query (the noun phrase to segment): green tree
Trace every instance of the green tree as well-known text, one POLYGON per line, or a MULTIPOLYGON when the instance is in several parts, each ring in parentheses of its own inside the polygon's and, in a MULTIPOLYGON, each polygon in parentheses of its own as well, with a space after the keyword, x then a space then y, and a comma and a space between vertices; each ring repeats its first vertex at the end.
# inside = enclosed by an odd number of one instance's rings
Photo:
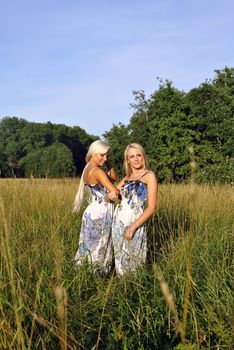
POLYGON ((24 151, 21 146, 20 141, 20 133, 22 129, 26 126, 28 122, 23 119, 19 119, 16 117, 5 117, 0 120, 0 158, 1 174, 0 176, 5 177, 10 177, 21 176, 22 174, 19 164, 19 160, 25 155, 24 151))
MULTIPOLYGON (((25 167, 21 167, 26 161, 30 163, 35 157, 43 153, 42 150, 58 143, 67 146, 71 153, 76 170, 76 174, 80 174, 85 164, 85 157, 89 144, 94 141, 97 137, 86 133, 83 129, 77 126, 71 127, 61 124, 53 124, 50 122, 44 123, 38 123, 28 122, 22 119, 8 117, 1 119, 0 126, 0 176, 5 177, 15 176, 19 177, 24 176, 25 167)), ((35 176, 35 170, 33 172, 35 176)), ((36 161, 34 165, 36 166, 36 161)))
POLYGON ((124 174, 123 164, 124 158, 124 150, 126 147, 130 142, 129 132, 129 128, 124 125, 121 123, 117 124, 119 125, 113 125, 111 129, 103 134, 104 138, 109 144, 111 148, 110 157, 111 160, 114 166, 116 171, 119 176, 123 176, 124 174))
MULTIPOLYGON (((159 88, 147 99, 143 90, 133 91, 134 101, 131 105, 133 109, 133 114, 127 127, 120 123, 104 133, 104 137, 109 143, 111 147, 111 159, 118 173, 123 175, 123 153, 126 145, 132 142, 138 142, 144 147, 149 157, 152 169, 156 171, 160 181, 183 181, 188 179, 190 175, 189 162, 190 162, 189 147, 193 146, 196 163, 196 174, 198 182, 233 182, 234 164, 234 68, 225 67, 221 70, 216 70, 214 79, 207 80, 199 86, 186 93, 175 88, 171 81, 159 79, 159 88)), ((97 137, 89 134, 79 127, 69 127, 62 124, 56 125, 49 122, 45 124, 39 123, 30 123, 22 119, 6 117, 0 121, 0 176, 4 177, 13 176, 23 176, 24 172, 28 177, 32 172, 34 176, 67 176, 74 173, 74 165, 79 176, 85 164, 85 155, 89 146, 97 137), (69 163, 65 165, 65 153, 69 163)))
POLYGON ((48 177, 52 178, 61 177, 69 177, 75 175, 75 166, 74 166, 72 154, 68 147, 61 143, 55 143, 48 147, 43 148, 34 152, 29 153, 26 157, 22 158, 20 162, 23 169, 26 177, 48 177))
POLYGON ((176 181, 184 179, 188 176, 189 168, 189 160, 188 147, 192 141, 194 133, 187 129, 188 125, 187 114, 187 107, 184 100, 185 93, 179 91, 173 87, 172 82, 160 80, 160 84, 159 89, 152 94, 149 99, 145 102, 145 96, 140 90, 139 94, 135 94, 136 99, 135 112, 130 121, 129 127, 131 140, 140 143, 145 149, 149 157, 151 168, 156 172, 160 181, 165 180, 176 181))
POLYGON ((234 99, 233 95, 234 87, 234 81, 233 70, 226 69, 223 71, 216 71, 216 76, 213 81, 204 83, 197 88, 191 90, 187 95, 187 100, 190 106, 190 117, 194 120, 194 124, 198 135, 195 149, 195 153, 197 165, 197 177, 198 181, 207 181, 218 182, 216 181, 229 182, 232 180, 234 170, 233 167, 233 152, 234 124, 234 99))
POLYGON ((57 125, 56 136, 55 140, 64 144, 69 148, 72 153, 77 175, 80 175, 85 165, 85 156, 87 152, 89 145, 99 137, 87 134, 86 131, 78 126, 70 127, 63 125, 57 125))

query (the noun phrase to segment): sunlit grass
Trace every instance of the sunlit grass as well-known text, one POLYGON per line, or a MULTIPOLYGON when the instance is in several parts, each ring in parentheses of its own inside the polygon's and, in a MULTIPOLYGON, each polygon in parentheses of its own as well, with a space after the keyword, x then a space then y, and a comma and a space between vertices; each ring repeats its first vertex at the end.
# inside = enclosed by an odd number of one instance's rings
POLYGON ((1 246, 0 269, 0 349, 172 349, 231 349, 232 341, 233 271, 233 189, 227 186, 163 185, 159 187, 157 212, 148 225, 149 256, 147 266, 135 274, 118 278, 113 274, 108 278, 101 278, 93 274, 85 267, 77 271, 72 262, 76 251, 79 237, 80 216, 71 213, 72 204, 77 188, 77 181, 68 179, 54 180, 23 179, 1 179, 0 184, 0 242, 1 246))

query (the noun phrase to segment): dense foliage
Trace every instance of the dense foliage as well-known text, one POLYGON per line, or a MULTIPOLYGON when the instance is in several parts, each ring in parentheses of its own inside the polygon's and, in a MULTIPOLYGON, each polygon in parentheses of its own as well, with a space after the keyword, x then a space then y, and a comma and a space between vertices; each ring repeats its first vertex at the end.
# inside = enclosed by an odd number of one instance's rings
POLYGON ((5 117, 0 122, 0 177, 60 177, 73 176, 81 173, 85 163, 85 154, 90 143, 97 138, 87 134, 84 130, 79 127, 70 127, 63 125, 56 125, 49 122, 45 124, 29 122, 23 119, 19 119, 15 117, 5 117))
MULTIPOLYGON (((234 139, 234 68, 226 68, 222 70, 216 70, 214 79, 203 83, 198 87, 193 89, 186 93, 175 88, 170 81, 160 81, 159 88, 147 100, 143 90, 133 92, 135 100, 131 105, 133 109, 133 114, 128 125, 124 125, 120 123, 104 133, 104 138, 110 143, 112 152, 111 157, 114 165, 119 175, 123 173, 123 149, 131 142, 138 142, 145 148, 150 160, 151 167, 157 174, 160 181, 174 182, 185 181, 190 177, 190 165, 191 157, 196 163, 196 178, 198 182, 222 182, 231 183, 234 170, 234 149, 232 140, 234 139)), ((98 137, 87 134, 80 126, 70 127, 63 125, 55 125, 49 122, 45 124, 34 123, 14 117, 5 117, 0 122, 0 177, 58 177, 79 175, 85 164, 85 154, 90 143, 98 137)))
POLYGON ((187 93, 175 89, 170 81, 160 81, 159 89, 147 99, 143 90, 134 92, 135 103, 131 105, 134 109, 134 113, 130 121, 129 125, 125 126, 121 124, 113 126, 111 130, 103 134, 111 145, 114 156, 113 160, 117 169, 122 162, 123 149, 129 142, 138 142, 146 149, 152 168, 157 174, 160 181, 184 181, 190 177, 190 162, 193 157, 195 161, 197 182, 231 182, 234 170, 234 150, 233 146, 234 132, 234 68, 226 68, 222 70, 217 70, 215 77, 212 81, 207 81, 187 93))

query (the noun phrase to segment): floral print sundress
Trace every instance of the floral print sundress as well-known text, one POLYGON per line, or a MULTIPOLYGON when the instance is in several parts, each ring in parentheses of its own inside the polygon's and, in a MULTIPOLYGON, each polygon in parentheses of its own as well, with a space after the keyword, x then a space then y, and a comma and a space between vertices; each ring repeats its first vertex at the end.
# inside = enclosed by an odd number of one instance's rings
POLYGON ((127 228, 141 215, 144 210, 148 195, 147 186, 141 179, 146 173, 139 180, 126 180, 121 189, 121 194, 122 198, 120 203, 116 208, 114 214, 112 228, 112 236, 114 249, 115 265, 117 275, 122 275, 128 272, 136 270, 145 263, 147 250, 146 231, 146 225, 143 225, 136 230, 133 237, 130 241, 124 238, 124 234, 127 228))
POLYGON ((87 190, 91 193, 91 202, 83 213, 80 234, 78 250, 74 259, 77 266, 87 263, 91 266, 94 272, 99 272, 108 273, 112 264, 113 250, 111 230, 114 208, 113 204, 105 201, 104 198, 107 193, 106 188, 100 183, 93 185, 85 185, 87 190))

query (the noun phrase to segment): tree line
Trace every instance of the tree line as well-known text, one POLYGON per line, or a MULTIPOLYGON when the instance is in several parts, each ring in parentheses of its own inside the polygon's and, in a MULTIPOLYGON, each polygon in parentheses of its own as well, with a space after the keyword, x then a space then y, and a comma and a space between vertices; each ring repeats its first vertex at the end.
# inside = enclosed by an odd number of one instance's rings
POLYGON ((5 117, 0 122, 0 177, 48 177, 52 178, 63 177, 71 177, 80 174, 85 164, 85 154, 90 143, 97 139, 97 137, 89 134, 79 126, 71 127, 61 124, 52 124, 51 122, 43 123, 39 123, 29 122, 21 118, 13 117, 5 117))
MULTIPOLYGON (((159 79, 159 88, 147 99, 143 90, 133 92, 134 101, 131 105, 133 113, 128 125, 117 124, 103 134, 103 138, 107 140, 111 146, 111 159, 120 176, 123 175, 123 152, 126 145, 132 142, 138 142, 144 147, 148 155, 151 167, 156 173, 160 182, 166 181, 175 182, 190 180, 192 168, 197 182, 216 182, 229 183, 233 181, 234 165, 233 148, 234 132, 234 68, 226 67, 222 70, 216 70, 214 78, 205 82, 187 92, 181 91, 175 88, 171 81, 159 79)), ((15 117, 5 117, 0 120, 0 177, 62 177, 79 176, 85 164, 85 157, 89 144, 99 137, 91 135, 78 126, 70 127, 60 124, 44 123, 34 123, 15 117)))
POLYGON ((133 92, 135 100, 132 105, 134 112, 127 126, 121 124, 115 125, 104 135, 111 145, 115 165, 120 173, 123 156, 123 151, 126 145, 131 142, 138 142, 144 147, 149 157, 151 167, 156 173, 160 181, 168 181, 173 182, 186 181, 191 178, 192 169, 197 182, 225 182, 229 183, 233 181, 234 164, 234 69, 226 67, 222 70, 216 70, 214 79, 206 81, 196 88, 192 89, 188 92, 180 91, 174 87, 171 81, 159 79, 159 88, 147 100, 143 90, 133 92))

